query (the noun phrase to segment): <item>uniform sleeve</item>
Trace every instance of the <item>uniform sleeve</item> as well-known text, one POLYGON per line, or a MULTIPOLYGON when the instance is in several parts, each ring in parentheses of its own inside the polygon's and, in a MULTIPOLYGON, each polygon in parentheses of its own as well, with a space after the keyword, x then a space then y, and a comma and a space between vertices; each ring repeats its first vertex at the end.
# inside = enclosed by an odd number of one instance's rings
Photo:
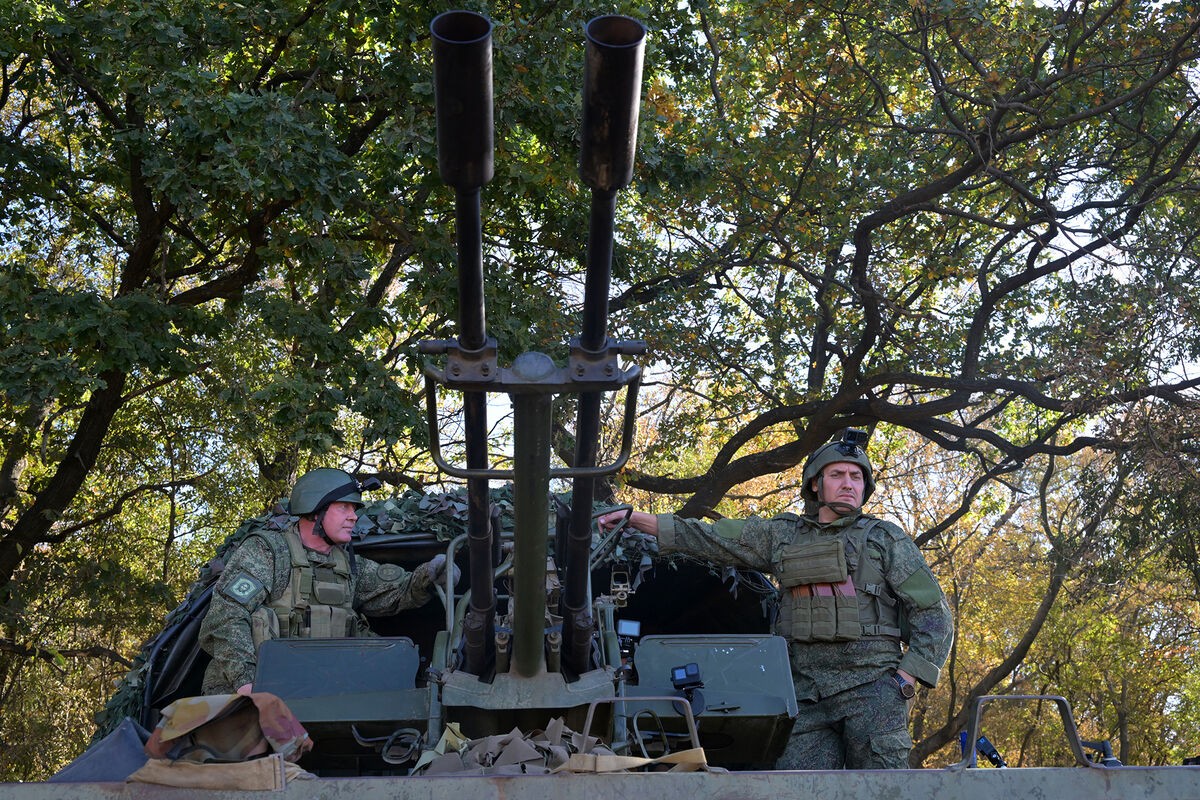
POLYGON ((201 647, 213 657, 205 678, 205 693, 229 693, 254 679, 257 660, 251 629, 251 615, 268 599, 273 582, 274 558, 269 546, 258 537, 250 537, 235 549, 214 589, 209 608, 200 628, 199 639, 201 647))
POLYGON ((354 606, 356 610, 368 616, 385 616, 424 605, 430 598, 431 584, 427 569, 423 565, 410 572, 395 564, 383 564, 355 555, 358 575, 355 591, 354 606))
POLYGON ((665 514, 658 516, 658 538, 660 554, 682 553, 724 565, 771 572, 775 551, 780 544, 780 537, 794 529, 794 519, 785 521, 781 518, 766 520, 756 517, 750 517, 744 520, 725 519, 712 523, 665 514))
POLYGON ((930 687, 936 686, 940 677, 940 672, 948 657, 953 639, 953 617, 946 598, 918 547, 908 536, 896 529, 891 544, 891 557, 886 576, 889 586, 906 611, 910 639, 898 667, 912 675, 923 684, 930 687))

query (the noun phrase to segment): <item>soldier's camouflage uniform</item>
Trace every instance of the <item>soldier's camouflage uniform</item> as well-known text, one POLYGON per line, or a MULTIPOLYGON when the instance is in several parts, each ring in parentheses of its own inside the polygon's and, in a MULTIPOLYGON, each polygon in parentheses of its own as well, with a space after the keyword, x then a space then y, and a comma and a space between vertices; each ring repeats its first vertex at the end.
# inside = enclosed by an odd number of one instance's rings
POLYGON ((925 686, 935 686, 953 640, 953 620, 948 604, 916 543, 894 524, 863 515, 851 515, 825 525, 814 518, 785 514, 769 519, 722 520, 712 524, 667 514, 658 516, 658 541, 661 554, 684 553, 716 563, 779 574, 782 550, 802 533, 842 537, 843 546, 853 525, 868 525, 865 549, 882 575, 887 593, 905 608, 910 632, 907 648, 894 636, 871 636, 852 641, 793 641, 787 631, 777 631, 789 639, 790 661, 800 712, 784 754, 775 765, 780 769, 860 769, 905 768, 912 744, 908 729, 908 706, 893 677, 897 667, 905 670, 925 686))
MULTIPOLYGON (((267 531, 259 535, 248 536, 232 553, 214 589, 210 606, 201 626, 199 641, 202 648, 213 657, 205 673, 202 690, 205 695, 231 693, 254 679, 257 657, 252 630, 252 615, 263 605, 279 599, 288 588, 292 569, 288 546, 281 531, 267 531)), ((429 599, 430 579, 424 565, 411 572, 393 564, 382 564, 355 555, 355 569, 349 576, 348 596, 352 598, 353 610, 367 616, 382 616, 421 606, 429 599)), ((305 548, 314 569, 329 571, 333 564, 333 557, 305 548)), ((293 520, 287 530, 296 533, 298 524, 293 520)), ((370 635, 364 624, 360 628, 360 635, 370 635)))

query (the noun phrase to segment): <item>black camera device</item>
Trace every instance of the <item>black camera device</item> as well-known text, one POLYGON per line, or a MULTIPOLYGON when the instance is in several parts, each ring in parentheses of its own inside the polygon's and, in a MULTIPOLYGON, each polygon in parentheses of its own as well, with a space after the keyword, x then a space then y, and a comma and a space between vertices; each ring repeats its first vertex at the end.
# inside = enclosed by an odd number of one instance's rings
POLYGON ((843 432, 841 437, 835 446, 843 455, 853 455, 860 451, 865 451, 865 447, 869 437, 867 431, 859 429, 847 428, 843 432))

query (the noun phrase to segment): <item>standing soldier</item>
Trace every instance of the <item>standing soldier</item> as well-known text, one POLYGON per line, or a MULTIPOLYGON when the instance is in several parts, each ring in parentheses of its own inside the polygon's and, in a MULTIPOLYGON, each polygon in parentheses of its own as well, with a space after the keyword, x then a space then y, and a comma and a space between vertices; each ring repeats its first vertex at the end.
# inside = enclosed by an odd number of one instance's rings
POLYGON ((361 490, 379 487, 378 480, 362 484, 340 469, 321 468, 306 473, 295 483, 288 501, 292 522, 283 531, 253 531, 235 548, 213 592, 211 604, 200 629, 200 646, 213 657, 203 678, 203 694, 250 692, 257 664, 257 647, 264 641, 280 637, 317 638, 374 635, 363 616, 384 616, 427 603, 431 585, 444 580, 445 556, 441 555, 409 572, 394 564, 380 564, 347 551, 362 502, 361 490))
MULTIPOLYGON (((804 467, 802 495, 817 506, 816 514, 800 516, 788 512, 767 520, 756 518, 711 522, 633 511, 628 522, 635 529, 656 536, 661 554, 684 553, 716 563, 771 573, 777 578, 781 593, 776 632, 787 639, 799 713, 786 749, 775 766, 780 769, 906 769, 912 743, 908 729, 908 708, 918 685, 935 687, 952 643, 953 619, 944 595, 915 542, 894 524, 861 512, 875 487, 872 468, 864 449, 866 432, 847 430, 839 441, 828 443, 811 454, 804 467)), ((600 517, 601 528, 614 528, 626 515, 622 511, 600 517)))

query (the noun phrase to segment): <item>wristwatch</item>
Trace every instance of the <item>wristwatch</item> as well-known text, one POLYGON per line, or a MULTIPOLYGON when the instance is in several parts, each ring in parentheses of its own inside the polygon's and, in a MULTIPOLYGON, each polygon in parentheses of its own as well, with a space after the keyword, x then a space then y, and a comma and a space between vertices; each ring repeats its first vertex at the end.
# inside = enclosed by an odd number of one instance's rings
POLYGON ((897 672, 894 672, 893 678, 897 685, 900 694, 906 699, 911 699, 915 696, 916 688, 913 683, 910 682, 897 672))

